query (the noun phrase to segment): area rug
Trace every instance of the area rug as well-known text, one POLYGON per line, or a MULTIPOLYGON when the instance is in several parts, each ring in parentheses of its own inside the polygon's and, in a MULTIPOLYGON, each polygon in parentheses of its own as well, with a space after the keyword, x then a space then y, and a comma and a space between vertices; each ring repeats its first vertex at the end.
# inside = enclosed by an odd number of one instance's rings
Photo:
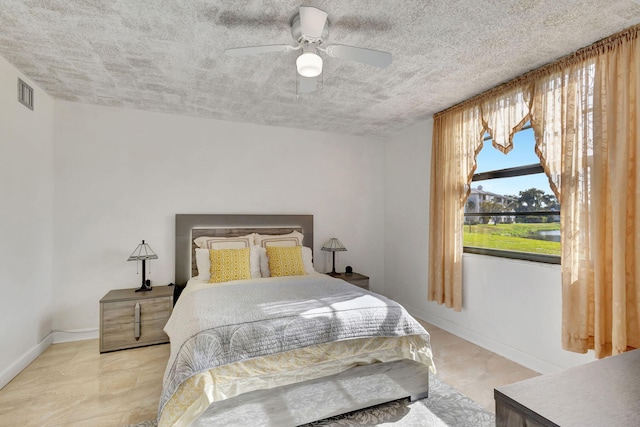
MULTIPOLYGON (((487 427, 495 425, 494 415, 443 381, 437 376, 431 376, 429 398, 411 402, 406 399, 399 400, 308 424, 304 427, 357 427, 384 425, 384 426, 431 427, 487 427)), ((157 427, 156 419, 127 427, 157 427)))

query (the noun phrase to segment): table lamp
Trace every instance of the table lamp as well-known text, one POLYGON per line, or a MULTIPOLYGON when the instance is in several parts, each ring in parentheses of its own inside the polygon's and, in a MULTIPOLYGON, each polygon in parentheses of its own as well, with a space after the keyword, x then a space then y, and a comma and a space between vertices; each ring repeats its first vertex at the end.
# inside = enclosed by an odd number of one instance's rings
POLYGON ((338 276, 341 274, 336 272, 335 267, 335 252, 340 251, 347 251, 346 247, 336 238, 332 238, 322 246, 321 250, 325 251, 332 252, 333 258, 333 266, 332 271, 328 274, 331 276, 338 276))
POLYGON ((158 257, 151 249, 148 244, 147 245, 143 239, 141 243, 137 247, 130 256, 127 261, 142 261, 142 282, 141 287, 135 290, 135 292, 150 291, 152 288, 150 282, 146 280, 146 273, 145 264, 146 260, 158 259, 158 257))

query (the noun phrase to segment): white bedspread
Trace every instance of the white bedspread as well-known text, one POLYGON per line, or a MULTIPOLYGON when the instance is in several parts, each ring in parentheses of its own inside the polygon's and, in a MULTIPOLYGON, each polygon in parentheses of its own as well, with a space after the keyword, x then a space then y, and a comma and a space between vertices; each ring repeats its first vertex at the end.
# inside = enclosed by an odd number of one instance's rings
POLYGON ((368 337, 399 337, 413 335, 424 335, 428 341, 428 333, 400 305, 386 298, 325 275, 315 275, 244 280, 214 286, 191 281, 181 296, 165 329, 171 340, 171 354, 165 375, 160 411, 182 382, 196 374, 220 365, 319 344, 368 337))

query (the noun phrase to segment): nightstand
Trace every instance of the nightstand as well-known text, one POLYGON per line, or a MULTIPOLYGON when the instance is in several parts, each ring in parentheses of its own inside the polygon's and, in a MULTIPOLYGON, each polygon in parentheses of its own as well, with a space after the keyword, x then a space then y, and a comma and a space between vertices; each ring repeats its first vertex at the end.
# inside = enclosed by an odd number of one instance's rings
POLYGON ((347 282, 362 288, 369 290, 369 277, 364 275, 360 274, 354 272, 354 273, 348 275, 344 273, 341 273, 340 276, 335 276, 347 282))
POLYGON ((168 336, 164 333, 163 329, 172 312, 174 287, 164 286, 155 286, 151 291, 141 292, 135 292, 135 289, 119 289, 108 292, 100 301, 100 353, 169 342, 168 336))

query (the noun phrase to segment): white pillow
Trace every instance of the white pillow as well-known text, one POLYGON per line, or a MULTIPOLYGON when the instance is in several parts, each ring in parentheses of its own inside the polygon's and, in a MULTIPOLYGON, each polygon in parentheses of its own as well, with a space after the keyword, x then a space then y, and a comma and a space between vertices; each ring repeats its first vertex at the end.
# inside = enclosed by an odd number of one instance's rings
POLYGON ((252 233, 244 236, 230 237, 219 237, 203 236, 195 239, 194 242, 198 248, 211 249, 234 249, 249 248, 253 246, 255 233, 252 233))
MULTIPOLYGON (((196 264, 198 272, 197 280, 209 282, 211 275, 211 265, 209 249, 196 248, 196 264)), ((252 246, 250 252, 250 266, 251 278, 261 278, 260 259, 260 248, 256 246, 252 246)), ((230 248, 234 250, 238 248, 230 248)))
MULTIPOLYGON (((305 271, 306 274, 312 274, 316 272, 313 266, 313 259, 312 252, 311 248, 306 247, 302 247, 302 258, 305 271)), ((267 258, 266 248, 262 247, 258 247, 259 256, 260 270, 262 277, 271 277, 269 266, 268 257, 267 258)), ((274 245, 277 246, 290 246, 288 245, 274 245)))
POLYGON ((311 248, 307 247, 302 247, 302 255, 304 267, 306 274, 311 274, 316 273, 316 272, 313 265, 313 256, 311 248))
POLYGON ((297 231, 292 232, 287 234, 273 235, 259 234, 255 234, 255 245, 265 248, 267 246, 302 246, 303 238, 304 238, 303 234, 297 231))

